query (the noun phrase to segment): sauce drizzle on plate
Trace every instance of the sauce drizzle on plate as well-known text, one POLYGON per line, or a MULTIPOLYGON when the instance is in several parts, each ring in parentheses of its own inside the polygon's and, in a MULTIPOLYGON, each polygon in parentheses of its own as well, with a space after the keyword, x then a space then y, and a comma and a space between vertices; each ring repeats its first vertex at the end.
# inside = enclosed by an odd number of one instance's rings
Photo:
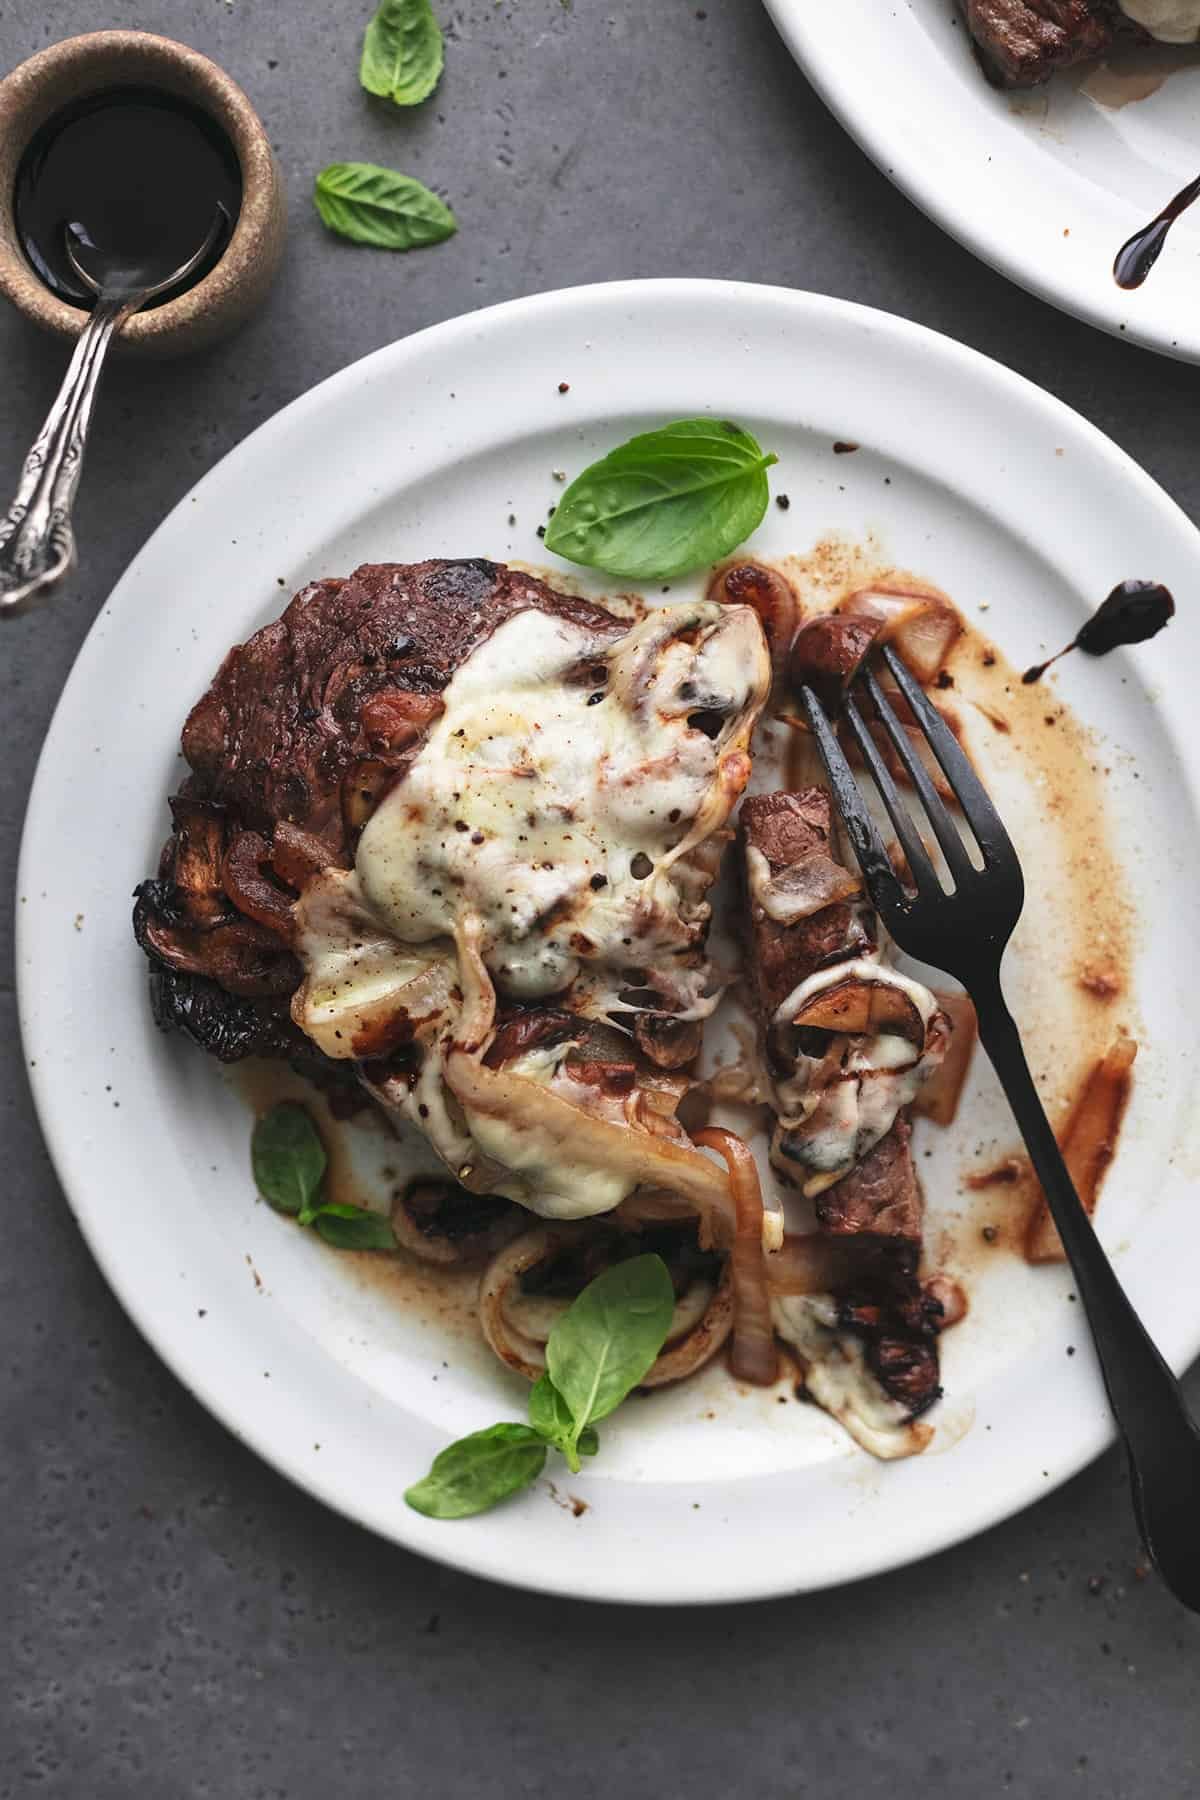
POLYGON ((1175 607, 1173 596, 1163 584, 1141 580, 1127 580, 1117 584, 1069 644, 1049 658, 1025 671, 1021 680, 1027 685, 1037 682, 1055 661, 1077 648, 1092 656, 1104 655, 1116 648, 1144 641, 1163 629, 1174 615, 1175 607))

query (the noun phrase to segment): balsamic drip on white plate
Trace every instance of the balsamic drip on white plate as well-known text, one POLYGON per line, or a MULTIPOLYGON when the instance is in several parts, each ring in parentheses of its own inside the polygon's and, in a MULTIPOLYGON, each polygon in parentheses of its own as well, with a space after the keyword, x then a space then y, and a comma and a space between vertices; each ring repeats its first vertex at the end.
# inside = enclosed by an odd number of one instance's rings
POLYGON ((1053 656, 1026 670, 1022 678, 1025 684, 1036 683, 1054 662, 1075 648, 1095 657, 1104 655, 1117 648, 1145 641, 1162 630, 1174 615, 1175 605, 1171 592, 1162 584, 1143 580, 1127 580, 1117 585, 1080 629, 1073 640, 1053 656))
POLYGON ((1200 174, 1173 198, 1154 219, 1131 236, 1118 252, 1113 265, 1113 274, 1117 285, 1126 290, 1136 289, 1143 284, 1161 253, 1172 225, 1200 196, 1200 174))

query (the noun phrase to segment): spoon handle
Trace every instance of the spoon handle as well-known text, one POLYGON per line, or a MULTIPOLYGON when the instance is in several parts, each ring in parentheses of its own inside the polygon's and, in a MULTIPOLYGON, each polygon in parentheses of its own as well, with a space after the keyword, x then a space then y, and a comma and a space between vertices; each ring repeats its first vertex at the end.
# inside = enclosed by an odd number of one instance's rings
POLYGON ((115 330, 138 304, 137 297, 98 300, 77 342, 61 387, 23 467, 17 494, 0 524, 0 614, 13 614, 44 598, 70 568, 76 553, 70 513, 79 479, 94 400, 109 343, 115 330))

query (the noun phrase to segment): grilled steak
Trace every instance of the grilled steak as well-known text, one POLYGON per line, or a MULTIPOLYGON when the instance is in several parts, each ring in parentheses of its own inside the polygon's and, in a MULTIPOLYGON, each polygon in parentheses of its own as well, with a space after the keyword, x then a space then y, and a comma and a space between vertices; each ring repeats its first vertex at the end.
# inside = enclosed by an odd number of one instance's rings
MULTIPOLYGON (((747 899, 750 927, 750 970, 759 1007, 765 1027, 788 995, 814 970, 847 957, 859 955, 873 948, 873 940, 860 915, 847 903, 836 903, 791 924, 777 922, 755 903, 747 883, 747 899)), ((742 805, 741 822, 743 850, 756 849, 765 859, 773 878, 818 853, 829 854, 831 835, 831 799, 823 788, 814 787, 800 791, 748 796, 742 805)))
MULTIPOLYGON (((814 1203, 818 1227, 833 1236, 854 1239, 863 1256, 852 1287, 839 1297, 838 1327, 863 1339, 866 1364, 884 1391, 915 1416, 939 1396, 936 1332, 941 1320, 941 1305, 922 1288, 916 1272, 921 1249, 923 1201, 911 1151, 911 1126, 902 1111, 886 1133, 839 1181, 817 1193, 814 1203)), ((801 1050, 792 1041, 800 1035, 805 1053, 820 1058, 830 1034, 816 1031, 794 1033, 775 1023, 780 1006, 804 981, 818 970, 874 952, 871 928, 860 908, 841 900, 788 924, 770 917, 755 896, 750 853, 758 852, 775 883, 812 859, 829 859, 831 846, 831 801, 824 788, 747 797, 741 811, 741 836, 750 926, 750 967, 768 1065, 778 1083, 793 1076, 801 1050)), ((785 1175, 789 1167, 789 1130, 781 1120, 772 1147, 772 1162, 785 1175)))
POLYGON ((1014 88, 1034 86, 1049 79, 1056 71, 1102 55, 1120 32, 1134 41, 1145 39, 1145 34, 1125 17, 1113 0, 961 0, 983 70, 994 84, 1014 88))
POLYGON ((151 962, 153 1015, 161 1026, 178 1028, 222 1061, 260 1054, 323 1062, 291 1021, 289 1002, 302 973, 289 947, 291 903, 307 875, 330 863, 349 865, 358 828, 389 786, 402 775, 442 707, 440 693, 476 646, 506 619, 531 607, 621 637, 628 626, 596 605, 555 591, 536 578, 482 559, 360 566, 349 579, 317 581, 298 593, 281 617, 232 650, 184 726, 181 746, 192 771, 172 805, 176 825, 155 878, 137 889, 134 932, 151 962))
POLYGON ((482 559, 363 565, 347 580, 316 581, 296 596, 282 616, 232 651, 183 727, 182 750, 194 773, 188 792, 228 808, 240 824, 262 832, 282 818, 324 839, 336 860, 346 859, 353 822, 353 792, 342 793, 354 764, 370 763, 369 779, 395 778, 442 707, 437 697, 480 641, 513 614, 533 608, 621 636, 628 627, 596 605, 558 593, 536 578, 482 559))
POLYGON ((888 1239, 919 1252, 921 1242, 923 1201, 910 1149, 911 1127, 906 1117, 899 1115, 891 1129, 847 1175, 815 1199, 816 1217, 821 1228, 833 1235, 888 1239))

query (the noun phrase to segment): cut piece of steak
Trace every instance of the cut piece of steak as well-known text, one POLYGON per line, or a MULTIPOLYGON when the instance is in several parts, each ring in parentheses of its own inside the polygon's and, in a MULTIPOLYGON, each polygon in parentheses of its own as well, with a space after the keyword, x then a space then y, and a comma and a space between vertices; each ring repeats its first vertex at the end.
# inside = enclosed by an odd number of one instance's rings
POLYGON ((873 949, 873 938, 858 909, 845 902, 835 903, 791 924, 776 921, 755 901, 748 852, 757 851, 765 860, 772 878, 782 874, 811 857, 830 854, 832 819, 829 794, 816 786, 802 790, 748 796, 743 803, 740 826, 750 931, 749 960, 752 982, 765 1030, 781 1004, 798 985, 818 968, 873 949))
MULTIPOLYGON (((860 1339, 866 1369, 882 1391, 913 1419, 940 1396, 936 1335, 943 1317, 940 1302, 922 1287, 917 1272, 922 1246, 923 1200, 911 1150, 911 1126, 902 1110, 883 1136, 839 1180, 815 1193, 816 1222, 821 1231, 856 1244, 856 1273, 837 1298, 837 1331, 860 1339)), ((751 796, 743 803, 740 834, 750 928, 749 963, 767 1064, 775 1081, 778 1106, 791 1080, 790 1103, 804 1104, 794 1089, 805 1081, 804 1071, 823 1072, 832 1033, 792 1030, 777 1018, 782 1003, 819 970, 875 952, 871 926, 861 906, 840 901, 787 924, 772 918, 757 898, 764 863, 775 889, 784 894, 804 885, 795 873, 813 860, 831 857, 831 799, 824 788, 751 796)), ((786 1179, 793 1179, 787 1122, 780 1118, 772 1144, 772 1163, 786 1179)))
POLYGON ((960 0, 984 70, 995 84, 1008 87, 1029 87, 1046 81, 1058 70, 1102 55, 1112 44, 1119 29, 1142 37, 1120 12, 1113 0, 960 0))
POLYGON ((817 1196, 815 1203, 818 1225, 831 1235, 889 1240, 919 1253, 922 1235, 923 1199, 911 1151, 911 1125, 902 1113, 889 1131, 846 1176, 817 1196))

